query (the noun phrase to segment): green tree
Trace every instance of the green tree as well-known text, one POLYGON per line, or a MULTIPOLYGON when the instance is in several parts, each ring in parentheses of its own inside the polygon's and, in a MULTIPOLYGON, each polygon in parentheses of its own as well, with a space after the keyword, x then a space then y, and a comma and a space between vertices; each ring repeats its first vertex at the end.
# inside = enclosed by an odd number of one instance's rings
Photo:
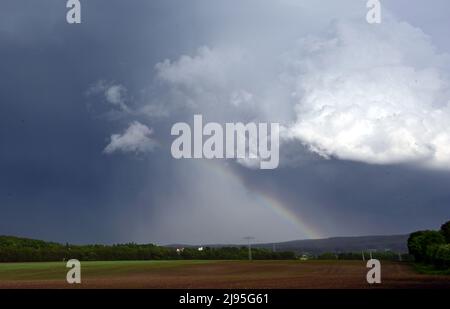
POLYGON ((446 245, 442 245, 438 246, 437 251, 436 249, 434 260, 434 264, 439 267, 446 268, 450 268, 450 244, 444 244, 446 245))
POLYGON ((446 241, 446 243, 450 243, 450 221, 448 221, 442 225, 440 231, 444 237, 446 241))
POLYGON ((410 254, 412 254, 418 262, 423 262, 430 258, 430 254, 432 254, 433 250, 427 248, 432 245, 438 245, 446 243, 444 236, 439 231, 433 231, 427 230, 425 231, 420 231, 412 233, 408 239, 408 247, 410 254))

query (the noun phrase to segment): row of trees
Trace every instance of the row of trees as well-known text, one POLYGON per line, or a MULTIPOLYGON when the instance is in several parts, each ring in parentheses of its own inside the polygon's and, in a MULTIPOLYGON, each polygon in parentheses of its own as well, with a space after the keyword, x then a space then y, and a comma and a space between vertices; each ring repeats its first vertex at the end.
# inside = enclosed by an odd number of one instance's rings
MULTIPOLYGON (((204 248, 201 251, 196 248, 186 248, 177 251, 176 248, 164 247, 151 244, 146 244, 142 245, 131 243, 108 246, 104 245, 91 245, 79 246, 66 244, 66 245, 35 240, 13 237, 6 237, 4 236, 0 238, 0 262, 21 262, 44 261, 58 261, 72 259, 77 259, 85 261, 107 260, 159 260, 182 259, 207 259, 216 260, 220 259, 239 260, 248 258, 248 249, 245 247, 239 247, 204 248)), ((258 248, 252 248, 252 255, 253 259, 296 259, 295 253, 291 252, 273 252, 270 250, 258 248)))
MULTIPOLYGON (((248 247, 231 247, 211 248, 207 247, 200 251, 194 248, 187 248, 183 250, 180 254, 181 257, 185 259, 220 259, 241 260, 248 259, 248 247)), ((251 251, 253 259, 258 260, 283 260, 296 259, 296 253, 287 251, 281 252, 274 252, 270 250, 261 248, 252 248, 251 251)))
POLYGON ((417 262, 426 264, 430 264, 442 269, 450 268, 450 221, 449 221, 442 225, 439 231, 428 230, 415 232, 411 234, 408 240, 408 247, 410 254, 412 254, 417 262))

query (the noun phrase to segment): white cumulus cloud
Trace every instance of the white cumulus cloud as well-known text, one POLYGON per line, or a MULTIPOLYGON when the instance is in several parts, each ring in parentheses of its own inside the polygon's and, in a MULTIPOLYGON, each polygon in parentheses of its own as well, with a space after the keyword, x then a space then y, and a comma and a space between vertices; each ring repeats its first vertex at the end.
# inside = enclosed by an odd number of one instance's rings
POLYGON ((200 47, 194 56, 184 55, 173 61, 167 59, 156 65, 158 79, 168 85, 172 96, 171 104, 177 106, 173 109, 187 108, 200 111, 205 114, 226 115, 235 112, 237 108, 241 109, 245 106, 250 107, 253 97, 251 91, 255 80, 252 67, 253 62, 242 48, 218 48, 200 47))
POLYGON ((105 97, 109 103, 118 105, 125 104, 125 99, 124 99, 126 91, 125 87, 121 85, 112 85, 105 90, 105 97))
POLYGON ((109 82, 103 80, 99 80, 93 85, 90 88, 87 92, 88 95, 101 95, 107 103, 117 107, 126 112, 129 112, 130 110, 127 104, 127 91, 126 87, 120 84, 109 82))
POLYGON ((105 153, 110 154, 115 152, 132 153, 147 153, 153 151, 157 145, 156 140, 152 138, 153 130, 142 124, 134 120, 129 126, 122 134, 113 134, 109 143, 104 150, 105 153))
POLYGON ((429 166, 450 167, 450 84, 445 72, 447 56, 437 53, 427 36, 420 30, 405 23, 390 21, 376 27, 340 23, 335 26, 334 34, 329 38, 309 38, 300 41, 298 50, 293 50, 288 56, 295 81, 295 93, 298 101, 296 107, 297 120, 289 129, 289 135, 299 139, 313 151, 326 157, 333 156, 340 158, 380 164, 415 162, 429 166))
POLYGON ((448 76, 449 56, 438 52, 427 35, 417 28, 389 17, 384 19, 381 25, 370 25, 364 22, 341 21, 331 23, 324 35, 301 35, 297 42, 287 41, 268 56, 261 53, 261 49, 243 45, 238 49, 201 47, 195 56, 182 56, 176 61, 167 60, 157 65, 158 76, 177 93, 177 99, 191 108, 198 109, 204 114, 229 120, 242 121, 245 114, 250 121, 275 121, 283 124, 283 138, 301 141, 310 151, 325 157, 335 157, 346 160, 354 160, 374 164, 416 163, 423 166, 450 167, 450 84, 448 76))

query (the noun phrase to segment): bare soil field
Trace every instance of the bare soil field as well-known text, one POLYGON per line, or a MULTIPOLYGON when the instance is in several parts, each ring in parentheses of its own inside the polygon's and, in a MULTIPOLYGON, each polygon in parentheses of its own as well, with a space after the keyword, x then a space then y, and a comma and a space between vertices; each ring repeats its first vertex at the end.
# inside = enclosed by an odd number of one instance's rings
POLYGON ((140 288, 155 288, 159 289, 168 288, 245 288, 298 288, 315 289, 320 288, 341 289, 354 288, 358 289, 371 288, 450 288, 450 276, 438 275, 426 275, 415 272, 411 265, 391 262, 382 262, 382 283, 378 285, 369 285, 366 281, 367 270, 363 261, 171 261, 161 262, 151 261, 125 262, 82 262, 82 283, 78 285, 69 285, 65 279, 66 269, 64 263, 40 263, 0 264, 0 288, 140 288))

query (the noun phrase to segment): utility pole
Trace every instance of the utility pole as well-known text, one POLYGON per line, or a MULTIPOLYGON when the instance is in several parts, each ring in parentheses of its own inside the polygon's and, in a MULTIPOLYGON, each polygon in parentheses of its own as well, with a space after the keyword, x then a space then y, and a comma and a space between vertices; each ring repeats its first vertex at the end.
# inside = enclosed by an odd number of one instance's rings
POLYGON ((256 238, 249 236, 246 237, 243 238, 246 239, 248 242, 248 256, 249 260, 252 260, 251 246, 251 242, 250 241, 256 238))

